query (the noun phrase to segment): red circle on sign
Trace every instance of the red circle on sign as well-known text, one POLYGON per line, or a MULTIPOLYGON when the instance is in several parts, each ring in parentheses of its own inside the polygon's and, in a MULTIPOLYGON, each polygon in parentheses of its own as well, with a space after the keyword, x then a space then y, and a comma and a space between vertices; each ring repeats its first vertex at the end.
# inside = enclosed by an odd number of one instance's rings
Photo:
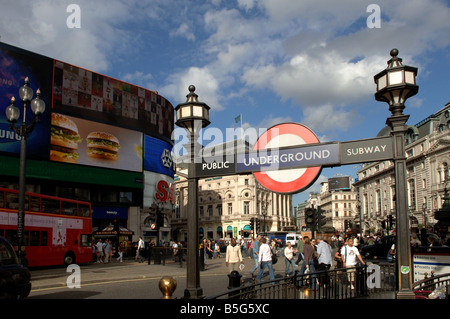
MULTIPOLYGON (((255 172, 253 173, 256 179, 266 188, 272 191, 280 193, 297 193, 307 188, 314 183, 319 176, 321 171, 321 166, 305 168, 303 173, 299 177, 289 181, 278 180, 271 176, 266 172, 255 172)), ((283 139, 283 135, 293 135, 303 140, 303 144, 312 144, 320 142, 316 135, 307 127, 296 123, 284 123, 273 126, 259 137, 253 149, 256 150, 260 150, 265 149, 274 138, 283 139)), ((293 172, 298 169, 289 169, 288 171, 293 172)), ((296 146, 294 145, 283 145, 286 146, 296 146)))
POLYGON ((152 223, 151 225, 151 229, 155 229, 156 228, 156 224, 152 223))

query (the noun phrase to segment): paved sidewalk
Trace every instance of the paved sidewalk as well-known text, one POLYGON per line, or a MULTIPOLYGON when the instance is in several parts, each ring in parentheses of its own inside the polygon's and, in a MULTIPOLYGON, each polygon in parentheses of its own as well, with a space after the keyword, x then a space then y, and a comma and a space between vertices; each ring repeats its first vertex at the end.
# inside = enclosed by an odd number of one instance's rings
MULTIPOLYGON (((177 287, 172 298, 183 298, 184 292, 186 285, 186 262, 182 267, 171 259, 166 261, 166 265, 160 264, 154 264, 148 265, 147 261, 140 263, 132 259, 124 260, 122 264, 114 260, 114 262, 108 264, 96 263, 85 264, 80 266, 81 276, 81 285, 119 281, 144 279, 149 281, 149 286, 153 291, 151 298, 159 298, 163 296, 159 289, 158 285, 160 279, 165 276, 172 276, 177 282, 177 287)), ((200 286, 203 290, 204 296, 210 296, 226 292, 229 284, 228 272, 224 258, 219 259, 210 259, 207 261, 208 267, 205 271, 200 271, 200 286)), ((67 286, 67 278, 72 274, 64 267, 48 268, 31 270, 32 293, 34 291, 58 287, 63 288, 67 286)), ((239 272, 247 282, 250 278, 250 271, 254 264, 253 259, 248 258, 244 258, 245 269, 239 272)), ((284 257, 279 257, 278 263, 274 265, 275 275, 277 279, 284 275, 285 266, 284 257)), ((386 292, 379 294, 372 294, 363 299, 395 299, 395 292, 386 292)), ((268 272, 266 268, 266 275, 263 280, 268 280, 268 272)), ((295 269, 299 270, 302 263, 295 269)))
MULTIPOLYGON (((133 259, 128 259, 122 263, 114 261, 108 264, 96 263, 84 264, 80 266, 81 278, 81 285, 85 284, 111 282, 127 280, 146 279, 150 280, 155 289, 159 291, 158 284, 160 279, 165 276, 172 276, 177 282, 177 288, 173 296, 175 298, 182 298, 186 284, 186 263, 183 263, 183 268, 172 260, 166 260, 166 264, 154 264, 148 265, 147 261, 142 263, 138 262, 133 259)), ((206 270, 200 272, 201 279, 200 284, 205 296, 226 292, 229 283, 228 274, 228 269, 225 265, 225 258, 218 259, 209 259, 207 262, 208 266, 206 270)), ((64 267, 54 268, 32 269, 31 272, 32 291, 37 290, 61 287, 67 287, 67 278, 72 274, 64 267)), ((250 278, 250 271, 254 264, 253 259, 248 258, 244 258, 245 269, 239 273, 243 275, 242 279, 250 278)), ((280 276, 284 275, 284 268, 285 266, 283 258, 279 258, 279 262, 274 266, 276 275, 280 276)))

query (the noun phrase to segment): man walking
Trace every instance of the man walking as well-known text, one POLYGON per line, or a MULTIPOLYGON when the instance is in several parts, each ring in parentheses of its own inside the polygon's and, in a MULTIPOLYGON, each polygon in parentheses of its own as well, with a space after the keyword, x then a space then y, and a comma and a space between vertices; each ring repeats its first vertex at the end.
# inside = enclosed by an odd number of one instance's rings
POLYGON ((343 247, 342 246, 341 252, 343 263, 343 267, 345 268, 349 268, 351 269, 347 269, 348 281, 350 282, 350 286, 352 290, 355 289, 353 284, 355 280, 356 270, 355 268, 357 260, 355 259, 358 258, 364 266, 365 264, 358 250, 354 245, 353 247, 353 240, 354 239, 350 238, 347 241, 347 245, 343 247))
POLYGON ((261 235, 257 235, 257 236, 254 242, 253 243, 252 255, 254 262, 255 263, 253 268, 250 271, 252 278, 254 278, 254 274, 253 274, 259 267, 259 250, 261 238, 261 235))
POLYGON ((332 263, 331 250, 328 244, 323 238, 320 234, 315 241, 319 244, 317 244, 318 264, 318 271, 324 271, 326 272, 320 274, 319 277, 319 281, 320 285, 325 285, 329 286, 330 281, 329 280, 329 275, 327 271, 331 268, 332 263))
POLYGON ((263 274, 266 267, 268 267, 269 271, 270 280, 275 280, 273 267, 272 260, 272 252, 270 247, 266 242, 266 238, 261 238, 261 244, 262 242, 259 252, 259 258, 260 270, 256 280, 259 283, 261 280, 263 274))
POLYGON ((228 268, 230 273, 234 270, 238 271, 239 269, 239 261, 242 265, 243 264, 243 260, 240 246, 236 244, 236 239, 232 237, 231 241, 231 245, 227 246, 226 255, 226 265, 228 268))

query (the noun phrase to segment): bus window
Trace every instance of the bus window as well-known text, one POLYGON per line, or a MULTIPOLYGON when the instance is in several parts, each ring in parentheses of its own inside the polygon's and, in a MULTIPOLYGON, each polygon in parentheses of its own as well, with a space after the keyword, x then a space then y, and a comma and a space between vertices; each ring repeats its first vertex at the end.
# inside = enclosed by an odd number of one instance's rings
POLYGON ((62 202, 61 204, 62 212, 64 215, 75 216, 77 215, 77 203, 67 202, 62 202))
POLYGON ((90 217, 90 206, 88 205, 80 204, 78 205, 79 207, 79 216, 84 217, 90 217))
POLYGON ((38 231, 30 231, 30 246, 39 246, 40 244, 40 232, 38 231))
POLYGON ((46 198, 42 198, 42 212, 56 214, 60 214, 60 201, 46 198))
POLYGON ((5 200, 4 196, 4 192, 0 192, 0 208, 4 208, 5 207, 4 198, 5 200))
POLYGON ((13 209, 18 209, 19 204, 18 203, 19 201, 18 194, 14 193, 8 193, 6 197, 6 208, 13 209))
POLYGON ((90 234, 81 234, 81 238, 80 245, 82 247, 90 247, 91 245, 92 235, 90 234))
POLYGON ((31 196, 30 201, 30 211, 37 212, 41 211, 40 210, 40 199, 39 197, 31 196))
POLYGON ((46 231, 42 231, 41 233, 40 242, 40 246, 47 246, 48 244, 48 232, 46 231))

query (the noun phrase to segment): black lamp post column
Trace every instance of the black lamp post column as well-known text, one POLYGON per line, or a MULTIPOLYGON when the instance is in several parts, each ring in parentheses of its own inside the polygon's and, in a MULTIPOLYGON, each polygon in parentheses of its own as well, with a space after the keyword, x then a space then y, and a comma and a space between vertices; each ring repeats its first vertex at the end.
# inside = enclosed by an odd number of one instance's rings
POLYGON ((24 235, 25 217, 25 187, 26 165, 26 158, 27 136, 33 131, 34 127, 39 121, 41 116, 45 109, 45 102, 40 97, 40 90, 38 89, 36 93, 36 98, 32 100, 33 95, 33 91, 30 86, 28 78, 26 78, 25 83, 19 90, 19 95, 23 104, 23 119, 22 124, 17 128, 15 124, 20 116, 20 111, 17 106, 16 108, 14 96, 11 100, 11 104, 7 108, 5 112, 7 118, 10 123, 11 127, 21 138, 19 173, 19 202, 17 224, 17 253, 22 265, 27 266, 28 262, 26 258, 24 235), (29 105, 35 117, 30 125, 26 124, 26 112, 29 105))
POLYGON ((397 238, 396 243, 397 259, 398 287, 397 298, 401 299, 406 298, 414 298, 414 294, 412 290, 412 271, 410 237, 410 233, 407 194, 405 142, 406 125, 409 115, 403 114, 405 100, 418 93, 418 88, 415 79, 417 72, 417 68, 403 65, 402 59, 397 57, 398 53, 398 49, 393 49, 390 53, 392 58, 388 62, 388 67, 374 77, 377 88, 375 95, 376 100, 388 103, 392 116, 388 118, 386 123, 391 129, 391 134, 393 142, 394 163, 395 167, 396 209, 396 234, 397 238))
POLYGON ((198 194, 198 179, 195 165, 200 156, 201 146, 198 145, 197 140, 201 129, 209 125, 209 111, 210 107, 204 103, 198 101, 198 96, 195 92, 195 86, 191 85, 189 87, 190 92, 187 96, 187 102, 180 104, 175 108, 177 121, 176 124, 181 127, 185 128, 189 135, 190 139, 189 149, 188 184, 188 207, 187 226, 188 230, 187 275, 186 289, 184 294, 186 298, 198 299, 203 297, 203 292, 200 286, 199 237, 198 194))

